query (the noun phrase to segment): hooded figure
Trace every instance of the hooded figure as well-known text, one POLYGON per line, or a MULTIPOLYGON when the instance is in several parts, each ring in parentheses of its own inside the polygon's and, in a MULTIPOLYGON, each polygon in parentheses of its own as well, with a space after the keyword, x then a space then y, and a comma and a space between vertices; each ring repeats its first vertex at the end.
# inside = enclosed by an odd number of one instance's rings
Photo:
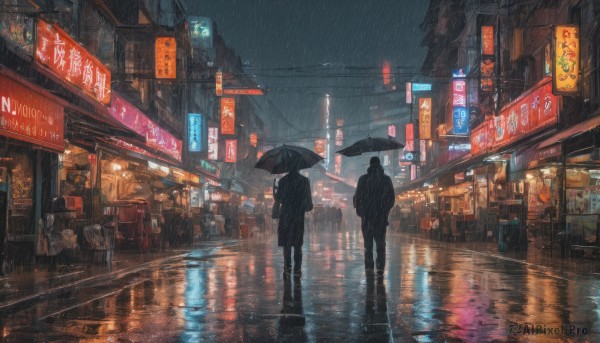
POLYGON ((377 272, 379 276, 383 276, 385 264, 385 239, 389 213, 394 204, 395 196, 392 182, 389 176, 385 175, 378 157, 371 157, 370 164, 367 173, 359 178, 355 194, 353 200, 357 215, 361 218, 361 227, 364 239, 365 253, 365 270, 368 276, 372 276, 374 271, 373 250, 373 239, 377 246, 377 258, 376 262, 377 272))
POLYGON ((284 275, 289 275, 291 271, 291 248, 294 247, 294 274, 301 275, 303 235, 304 235, 304 213, 313 210, 310 185, 308 178, 300 175, 296 167, 286 175, 280 179, 275 197, 275 200, 280 202, 281 206, 278 229, 278 246, 284 247, 284 275))

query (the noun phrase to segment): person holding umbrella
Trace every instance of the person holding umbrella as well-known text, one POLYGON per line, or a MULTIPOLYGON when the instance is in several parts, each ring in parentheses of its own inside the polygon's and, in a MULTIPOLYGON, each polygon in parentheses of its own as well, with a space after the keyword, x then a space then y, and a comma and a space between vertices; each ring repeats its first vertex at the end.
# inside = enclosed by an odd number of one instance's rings
POLYGON ((299 174, 300 169, 309 168, 324 159, 312 151, 301 147, 285 145, 265 152, 257 162, 255 168, 267 170, 272 174, 289 173, 280 179, 274 194, 275 206, 282 205, 279 211, 278 236, 278 245, 284 248, 284 277, 289 277, 292 270, 291 255, 292 246, 294 250, 294 274, 301 275, 303 237, 304 233, 304 221, 305 213, 313 209, 310 185, 309 179, 299 174))
POLYGON ((294 248, 294 275, 301 275, 302 255, 302 250, 304 231, 304 213, 313 210, 313 205, 311 195, 310 182, 307 178, 299 174, 298 168, 292 168, 289 173, 280 179, 275 197, 275 200, 281 202, 281 207, 278 230, 278 246, 282 246, 284 250, 284 275, 287 276, 291 273, 291 249, 294 248))
POLYGON ((373 240, 375 240, 377 253, 376 264, 378 278, 383 276, 385 264, 386 230, 388 224, 388 216, 390 211, 394 204, 395 197, 393 184, 389 176, 385 175, 383 168, 378 157, 371 157, 370 164, 367 173, 359 178, 353 200, 357 215, 361 218, 361 227, 364 241, 365 255, 365 271, 368 276, 373 276, 374 272, 373 249, 373 240))

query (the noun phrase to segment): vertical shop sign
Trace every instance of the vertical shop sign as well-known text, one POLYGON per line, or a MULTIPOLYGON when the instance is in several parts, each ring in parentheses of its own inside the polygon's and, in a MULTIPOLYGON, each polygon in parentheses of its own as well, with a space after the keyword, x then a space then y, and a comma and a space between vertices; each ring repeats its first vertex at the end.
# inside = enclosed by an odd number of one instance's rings
POLYGON ((411 82, 407 82, 406 85, 406 102, 407 104, 411 104, 412 102, 412 84, 411 82))
POLYGON ((382 69, 383 83, 385 85, 389 85, 391 82, 391 69, 390 62, 388 61, 384 61, 382 69))
POLYGON ((419 138, 423 140, 431 139, 431 124, 432 102, 432 98, 419 98, 419 138))
POLYGON ((415 150, 414 139, 415 138, 414 131, 414 124, 412 123, 407 123, 405 126, 405 144, 404 151, 413 151, 415 150))
POLYGON ((467 135, 469 131, 469 121, 468 112, 466 107, 453 107, 453 127, 452 131, 454 135, 467 135))
POLYGON ((203 122, 204 116, 200 114, 192 113, 188 113, 188 152, 200 152, 204 151, 204 137, 203 133, 204 127, 203 122))
POLYGON ((207 17, 193 16, 187 16, 189 27, 190 35, 193 47, 195 48, 212 49, 213 31, 213 23, 211 19, 207 17))
POLYGON ((1 103, 0 120, 0 135, 35 144, 61 152, 64 151, 64 108, 41 94, 33 91, 29 87, 0 74, 0 99, 1 103))
POLYGON ((467 91, 466 90, 466 80, 464 79, 454 79, 453 82, 453 106, 456 107, 466 107, 467 103, 466 98, 467 91))
POLYGON ((221 135, 231 135, 235 134, 235 98, 225 97, 221 99, 221 135))
POLYGON ((495 63, 495 58, 492 56, 482 56, 480 66, 480 89, 482 93, 493 93, 495 89, 494 77, 495 63))
POLYGON ((326 150, 327 140, 325 139, 315 139, 314 148, 314 152, 321 156, 321 157, 326 158, 326 150))
POLYGON ((257 133, 251 133, 249 137, 249 141, 251 146, 253 147, 257 147, 258 142, 258 138, 257 133))
POLYGON ((394 138, 396 137, 396 126, 394 125, 388 125, 388 136, 394 138))
POLYGON ((343 144, 343 129, 341 128, 337 128, 336 131, 335 145, 338 146, 342 146, 343 144))
POLYGON ((577 94, 579 90, 579 59, 580 61, 579 33, 578 26, 568 25, 560 25, 553 27, 553 49, 554 53, 553 66, 553 93, 556 95, 577 94))
POLYGON ((216 127, 209 127, 208 130, 208 159, 211 160, 217 160, 218 158, 218 128, 216 127))
POLYGON ((221 71, 217 71, 215 75, 215 84, 216 96, 222 96, 223 94, 223 74, 221 71))
POLYGON ((231 163, 235 163, 237 160, 237 140, 235 139, 226 140, 226 142, 225 162, 231 163))
POLYGON ((176 39, 173 37, 157 37, 155 41, 155 77, 158 79, 176 79, 176 39))
POLYGON ((104 105, 110 104, 111 92, 111 73, 103 64, 83 48, 65 32, 59 26, 38 19, 37 24, 37 42, 36 47, 35 60, 49 69, 60 78, 79 88, 85 93, 104 105))
POLYGON ((493 93, 495 89, 494 79, 495 61, 495 48, 494 43, 495 39, 494 28, 493 26, 481 26, 481 51, 480 74, 480 89, 482 93, 493 93))
POLYGON ((493 56, 495 54, 494 47, 494 26, 481 26, 481 55, 493 56))

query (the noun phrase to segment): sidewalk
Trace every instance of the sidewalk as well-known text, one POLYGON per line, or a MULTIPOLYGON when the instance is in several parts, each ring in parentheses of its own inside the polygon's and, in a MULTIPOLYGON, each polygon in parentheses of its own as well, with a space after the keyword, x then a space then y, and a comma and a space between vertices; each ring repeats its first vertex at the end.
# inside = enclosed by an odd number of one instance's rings
POLYGON ((529 243, 527 251, 517 251, 499 252, 498 246, 497 242, 443 242, 429 239, 421 236, 417 233, 400 233, 417 241, 423 240, 443 244, 452 249, 467 251, 496 258, 501 260, 510 261, 527 265, 540 269, 566 276, 577 276, 600 277, 600 260, 595 260, 590 258, 574 257, 570 257, 560 258, 560 251, 540 250, 535 247, 533 243, 529 243))
POLYGON ((144 269, 155 264, 160 264, 184 257, 188 254, 187 249, 195 248, 216 249, 228 244, 228 242, 204 241, 196 245, 184 247, 163 252, 142 253, 135 251, 119 250, 115 251, 110 264, 95 262, 78 262, 67 268, 60 266, 53 267, 43 264, 23 267, 0 278, 0 312, 6 311, 15 306, 47 297, 83 284, 119 278, 144 269))

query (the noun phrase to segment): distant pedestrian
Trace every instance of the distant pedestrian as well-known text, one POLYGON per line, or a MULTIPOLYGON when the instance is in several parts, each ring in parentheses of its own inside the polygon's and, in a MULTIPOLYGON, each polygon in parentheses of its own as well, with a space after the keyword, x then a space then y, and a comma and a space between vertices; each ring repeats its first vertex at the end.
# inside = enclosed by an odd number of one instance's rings
POLYGON ((284 276, 288 276, 291 272, 291 249, 294 248, 294 274, 301 275, 302 254, 302 250, 304 231, 304 223, 305 213, 313 209, 309 179, 299 174, 298 169, 296 168, 291 170, 288 174, 281 178, 275 196, 275 200, 281 203, 281 207, 278 230, 278 246, 282 246, 284 250, 284 276))
POLYGON ((367 173, 359 178, 355 194, 353 199, 357 214, 361 219, 361 227, 364 241, 365 255, 365 269, 367 276, 372 276, 374 272, 373 249, 373 240, 375 240, 377 253, 376 265, 378 277, 383 277, 385 264, 386 230, 388 224, 388 216, 390 211, 394 204, 395 196, 392 182, 389 176, 385 175, 383 168, 378 157, 371 157, 370 164, 367 173))
POLYGON ((337 208, 336 223, 337 229, 340 230, 341 230, 341 228, 343 216, 341 208, 337 208))

